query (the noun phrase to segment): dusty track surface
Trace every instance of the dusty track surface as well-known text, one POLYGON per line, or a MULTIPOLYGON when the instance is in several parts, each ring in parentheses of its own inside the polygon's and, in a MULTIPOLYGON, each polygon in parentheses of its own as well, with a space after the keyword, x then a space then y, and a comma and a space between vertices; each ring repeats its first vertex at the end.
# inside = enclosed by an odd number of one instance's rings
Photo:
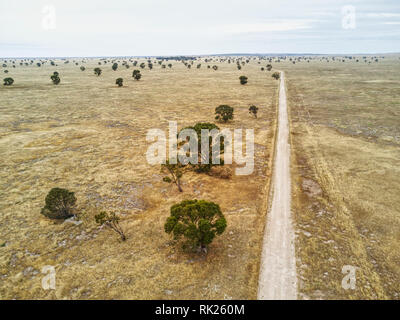
POLYGON ((281 78, 279 96, 279 119, 275 161, 274 166, 273 188, 272 189, 273 195, 271 208, 268 214, 267 223, 265 231, 261 264, 258 293, 258 299, 263 300, 272 300, 297 299, 297 283, 295 254, 294 235, 291 216, 291 196, 290 163, 289 126, 288 119, 286 96, 284 73, 282 71, 281 78))

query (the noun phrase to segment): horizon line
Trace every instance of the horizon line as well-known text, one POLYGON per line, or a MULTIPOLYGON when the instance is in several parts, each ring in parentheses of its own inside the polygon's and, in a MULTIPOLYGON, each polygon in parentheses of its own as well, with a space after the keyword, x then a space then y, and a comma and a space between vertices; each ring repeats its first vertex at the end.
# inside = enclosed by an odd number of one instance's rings
POLYGON ((115 55, 83 56, 85 55, 79 56, 80 55, 74 56, 14 56, 0 57, 0 59, 27 59, 52 58, 56 59, 75 58, 152 58, 163 57, 167 58, 180 57, 196 57, 219 56, 281 56, 338 56, 361 55, 393 55, 400 54, 400 52, 386 52, 364 53, 361 52, 357 53, 290 53, 285 53, 225 53, 203 54, 185 54, 163 55, 115 55))

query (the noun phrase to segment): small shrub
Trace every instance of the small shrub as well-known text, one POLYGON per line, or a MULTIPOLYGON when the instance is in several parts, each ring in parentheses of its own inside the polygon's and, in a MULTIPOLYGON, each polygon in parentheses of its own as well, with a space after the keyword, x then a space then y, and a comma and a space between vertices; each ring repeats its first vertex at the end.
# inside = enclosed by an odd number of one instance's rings
POLYGON ((11 86, 14 82, 13 78, 9 77, 3 79, 5 87, 6 86, 11 86))
POLYGON ((279 80, 280 78, 280 73, 278 72, 274 72, 272 75, 272 76, 275 80, 279 80))
POLYGON ((239 77, 240 83, 240 84, 244 85, 247 84, 248 80, 249 79, 245 76, 241 76, 239 77))
POLYGON ((112 70, 115 71, 118 69, 118 63, 114 63, 112 66, 112 70))
POLYGON ((68 191, 67 189, 57 188, 52 188, 48 194, 45 199, 45 205, 40 212, 45 216, 52 219, 66 219, 73 216, 74 214, 73 212, 75 208, 76 200, 77 200, 73 192, 68 191))
POLYGON ((117 78, 116 80, 116 84, 120 87, 124 86, 123 85, 123 78, 117 78))
POLYGON ((167 176, 163 178, 163 181, 169 183, 174 183, 177 187, 180 192, 184 192, 183 191, 181 187, 181 183, 180 180, 183 174, 182 169, 181 171, 182 166, 180 163, 174 164, 169 163, 169 159, 168 161, 167 159, 166 164, 162 164, 161 169, 162 173, 167 172, 171 177, 171 178, 167 176))
POLYGON ((96 215, 95 218, 96 223, 100 225, 104 225, 120 235, 122 241, 126 241, 126 236, 122 228, 120 227, 119 222, 120 218, 114 213, 113 212, 109 214, 108 213, 103 211, 96 215))
POLYGON ((81 71, 85 71, 85 67, 83 66, 81 66, 80 69, 81 71))
POLYGON ((101 69, 97 67, 97 68, 94 69, 94 73, 98 76, 100 76, 102 72, 102 70, 101 69))
POLYGON ((53 84, 57 85, 59 84, 61 80, 60 79, 59 74, 56 70, 50 77, 53 83, 53 84))
POLYGON ((185 200, 172 206, 170 210, 170 217, 168 217, 164 227, 165 233, 173 235, 175 241, 185 237, 184 248, 188 248, 196 250, 201 250, 207 253, 207 247, 214 240, 215 236, 220 235, 225 231, 227 224, 226 220, 220 209, 219 205, 212 202, 208 202, 203 200, 185 200))
POLYGON ((231 107, 227 105, 220 105, 215 109, 215 113, 216 115, 215 119, 221 121, 226 122, 233 119, 233 113, 234 109, 231 107))
POLYGON ((138 69, 134 70, 132 76, 135 80, 139 81, 141 79, 141 75, 140 70, 136 70, 138 69))
POLYGON ((255 118, 257 118, 258 107, 254 105, 251 105, 249 108, 249 113, 253 115, 254 115, 255 118))

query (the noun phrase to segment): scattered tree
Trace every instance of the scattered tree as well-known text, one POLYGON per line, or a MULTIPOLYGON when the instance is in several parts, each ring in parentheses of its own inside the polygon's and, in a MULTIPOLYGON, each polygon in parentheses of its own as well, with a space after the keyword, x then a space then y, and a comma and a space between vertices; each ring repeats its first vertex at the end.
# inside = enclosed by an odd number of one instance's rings
POLYGON ((123 78, 117 78, 116 80, 116 84, 120 87, 124 86, 123 85, 123 78))
POLYGON ((249 113, 254 115, 255 118, 257 118, 257 113, 259 108, 257 106, 253 105, 252 104, 249 108, 249 113))
POLYGON ((219 127, 212 123, 197 123, 196 125, 184 128, 180 131, 187 129, 191 129, 195 131, 197 136, 198 163, 195 167, 196 172, 201 173, 206 173, 210 172, 212 166, 219 165, 223 165, 224 163, 223 159, 220 158, 220 164, 214 164, 212 161, 213 157, 217 157, 221 155, 224 151, 224 140, 222 136, 220 140, 220 136, 215 137, 209 136, 208 139, 208 155, 204 153, 204 150, 202 150, 201 141, 202 143, 202 130, 208 130, 210 133, 213 129, 220 131, 219 127), (212 154, 214 149, 215 149, 216 154, 212 154), (209 161, 203 161, 207 159, 207 156, 209 161), (219 142, 219 146, 217 145, 219 142))
POLYGON ((249 79, 245 76, 240 76, 239 79, 241 84, 243 85, 247 84, 248 80, 249 79))
POLYGON ((278 72, 274 72, 272 75, 272 77, 276 80, 278 80, 280 77, 280 73, 278 72))
POLYGON ((165 232, 172 235, 176 241, 184 237, 185 241, 183 244, 184 248, 206 252, 207 252, 207 246, 211 244, 216 235, 221 235, 225 230, 227 226, 226 220, 218 204, 201 200, 186 200, 174 205, 170 209, 170 217, 168 217, 164 227, 165 232))
POLYGON ((231 107, 227 105, 220 105, 215 109, 215 113, 216 115, 215 119, 218 120, 225 122, 226 122, 233 119, 233 113, 234 109, 231 107))
POLYGON ((58 85, 60 83, 60 79, 59 74, 56 70, 50 77, 53 83, 53 84, 58 85))
POLYGON ((68 191, 67 189, 57 188, 52 188, 48 194, 45 199, 45 206, 41 210, 41 214, 49 218, 54 219, 66 219, 73 216, 74 214, 75 205, 77 200, 73 192, 68 191))
POLYGON ((112 230, 121 236, 121 240, 123 241, 127 240, 124 232, 122 228, 120 227, 119 222, 120 219, 114 212, 110 213, 110 214, 104 211, 99 214, 95 216, 95 220, 100 226, 104 225, 112 230))
POLYGON ((97 68, 94 69, 94 73, 98 76, 100 76, 102 72, 102 70, 101 69, 97 67, 97 68))
POLYGON ((118 68, 118 63, 113 63, 112 68, 113 71, 116 71, 118 68))
POLYGON ((135 80, 139 81, 141 79, 141 75, 140 70, 136 70, 138 69, 134 70, 132 76, 135 80))
POLYGON ((163 181, 169 183, 174 183, 177 187, 180 192, 184 192, 183 191, 181 187, 181 183, 180 180, 183 174, 182 169, 182 164, 179 163, 175 164, 171 164, 167 159, 166 163, 161 165, 161 169, 162 173, 168 173, 171 177, 167 176, 163 178, 163 181))
POLYGON ((11 86, 14 82, 13 78, 9 77, 5 78, 4 79, 4 85, 7 86, 11 86))
POLYGON ((81 66, 80 69, 81 71, 85 71, 85 67, 83 66, 81 66))

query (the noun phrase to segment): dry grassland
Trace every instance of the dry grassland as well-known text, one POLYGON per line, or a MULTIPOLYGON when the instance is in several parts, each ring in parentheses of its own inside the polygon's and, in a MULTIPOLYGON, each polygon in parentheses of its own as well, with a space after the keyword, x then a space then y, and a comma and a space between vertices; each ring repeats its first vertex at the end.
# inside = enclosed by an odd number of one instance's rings
POLYGON ((91 60, 84 64, 86 71, 80 71, 70 60, 69 65, 59 62, 57 68, 49 65, 8 68, 16 83, 10 87, 0 87, 0 246, 0 299, 256 299, 258 274, 267 200, 276 114, 277 82, 254 61, 238 72, 235 64, 218 63, 218 72, 207 68, 203 61, 202 68, 189 70, 174 60, 172 69, 161 69, 157 63, 151 71, 146 67, 141 81, 132 80, 133 67, 126 69, 120 63, 117 71, 112 71, 110 63, 100 66, 104 72, 99 78, 92 73, 99 60, 91 60), (249 176, 234 176, 229 180, 202 174, 189 173, 183 176, 183 193, 161 181, 160 167, 147 165, 145 153, 149 144, 145 139, 148 128, 168 129, 168 121, 176 121, 182 127, 204 121, 213 123, 215 106, 227 104, 235 108, 235 120, 219 127, 255 128, 255 172, 249 176), (162 228, 171 205, 181 200, 192 198, 211 200, 220 204, 228 223, 227 231, 213 242, 207 256, 187 254, 172 244, 162 228), (46 195, 52 187, 64 187, 76 193, 83 224, 66 223, 55 223, 39 214, 46 195), (112 230, 97 228, 93 216, 101 210, 114 211, 122 215, 121 225, 129 238, 122 244, 112 230), (46 265, 56 266, 56 290, 44 291, 41 286, 41 268, 46 265), (247 111, 250 103, 260 107, 258 119, 252 118, 247 111), (55 87, 49 80, 54 70, 60 72, 61 84, 55 87), (239 75, 249 76, 249 82, 245 87, 239 84, 239 75), (114 84, 117 77, 124 77, 124 86, 119 88, 114 84))
POLYGON ((291 136, 293 149, 292 166, 293 207, 297 230, 298 273, 300 277, 300 298, 327 299, 400 299, 400 95, 400 61, 398 56, 387 56, 378 63, 366 64, 362 62, 302 62, 295 65, 283 63, 279 67, 287 71, 288 98, 291 117, 291 136), (344 275, 341 271, 344 265, 356 266, 356 290, 344 290, 341 284, 344 275))

